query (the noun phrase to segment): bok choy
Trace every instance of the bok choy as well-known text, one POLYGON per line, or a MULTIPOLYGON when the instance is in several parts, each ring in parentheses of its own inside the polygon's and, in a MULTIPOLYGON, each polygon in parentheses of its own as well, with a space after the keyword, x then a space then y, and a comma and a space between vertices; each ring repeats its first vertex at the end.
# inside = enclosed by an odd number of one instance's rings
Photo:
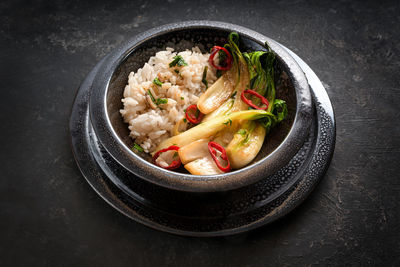
MULTIPOLYGON (((183 122, 187 125, 186 120, 177 125, 174 130, 175 135, 161 142, 156 149, 156 151, 173 146, 180 147, 178 151, 179 157, 187 170, 191 173, 197 175, 219 174, 234 169, 238 169, 247 165, 257 156, 269 131, 287 116, 288 111, 285 101, 276 98, 276 91, 274 81, 274 75, 275 55, 266 42, 266 51, 241 52, 239 48, 239 35, 234 32, 229 34, 228 43, 223 47, 217 47, 224 51, 229 51, 231 58, 231 68, 226 67, 222 76, 203 93, 195 106, 203 119, 199 119, 199 124, 192 123, 193 127, 183 132, 179 132, 183 122), (225 167, 221 167, 219 159, 229 164, 225 167), (210 146, 218 147, 219 152, 214 151, 210 146)), ((218 51, 212 51, 210 59, 211 61, 218 51)), ((202 74, 204 81, 206 71, 202 74)), ((213 60, 211 66, 215 67, 213 60)), ((207 82, 203 82, 207 87, 207 82)))
POLYGON ((231 127, 230 125, 225 123, 228 121, 232 121, 234 123, 239 121, 256 120, 269 116, 273 116, 273 114, 269 112, 261 110, 244 110, 246 111, 235 112, 225 116, 220 116, 206 122, 204 122, 177 135, 169 138, 161 142, 156 149, 156 151, 163 149, 172 145, 179 146, 179 147, 183 146, 200 139, 209 138, 213 136, 223 129, 231 127))
MULTIPOLYGON (((233 59, 232 67, 223 74, 213 85, 208 88, 204 94, 200 96, 197 105, 200 111, 204 114, 208 114, 214 111, 218 114, 221 114, 221 112, 216 111, 232 94, 235 91, 243 91, 248 83, 248 70, 246 61, 239 49, 239 37, 237 33, 233 32, 228 36, 228 43, 224 47, 229 50, 233 59)), ((232 107, 241 105, 241 103, 235 101, 232 107)), ((208 121, 207 115, 203 121, 208 121)), ((239 108, 238 108, 235 110, 244 110, 239 108)), ((215 115, 210 117, 216 117, 215 115)))

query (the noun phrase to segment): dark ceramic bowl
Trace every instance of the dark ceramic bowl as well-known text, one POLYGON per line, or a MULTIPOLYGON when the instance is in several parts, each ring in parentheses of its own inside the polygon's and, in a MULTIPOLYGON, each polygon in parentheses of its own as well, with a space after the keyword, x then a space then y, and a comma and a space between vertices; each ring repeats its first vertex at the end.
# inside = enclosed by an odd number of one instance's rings
MULTIPOLYGON (((136 36, 126 42, 107 56, 97 73, 90 95, 90 119, 98 139, 110 155, 122 166, 130 172, 143 179, 167 188, 183 191, 200 192, 208 192, 225 191, 242 187, 256 182, 275 172, 288 163, 300 148, 308 134, 312 116, 312 103, 309 86, 304 74, 293 58, 279 45, 274 41, 262 35, 248 29, 235 25, 226 23, 205 21, 190 21, 161 26, 136 36), (266 40, 276 55, 275 78, 277 89, 277 97, 285 100, 288 105, 289 114, 287 119, 269 133, 260 152, 253 162, 244 168, 220 175, 200 176, 192 175, 184 171, 170 171, 157 167, 151 163, 148 156, 135 154, 131 149, 133 141, 129 136, 128 125, 124 123, 119 111, 123 106, 121 101, 129 73, 142 67, 146 61, 158 51, 163 50, 167 47, 173 47, 177 52, 197 46, 205 52, 215 45, 221 45, 226 43, 228 34, 233 31, 239 33, 241 51, 265 50, 264 44, 266 40)), ((122 180, 117 183, 126 183, 122 180)))

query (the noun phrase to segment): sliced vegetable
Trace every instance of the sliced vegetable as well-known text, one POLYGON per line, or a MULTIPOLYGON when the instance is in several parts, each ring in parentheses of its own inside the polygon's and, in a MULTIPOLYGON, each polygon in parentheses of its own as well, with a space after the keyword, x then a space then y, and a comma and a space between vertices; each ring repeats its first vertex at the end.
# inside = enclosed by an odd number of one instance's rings
MULTIPOLYGON (((233 32, 228 36, 228 44, 225 45, 225 48, 230 50, 232 58, 232 67, 221 76, 213 85, 208 88, 204 94, 200 96, 197 104, 200 110, 205 114, 209 114, 216 111, 218 114, 222 114, 217 109, 221 107, 225 101, 229 99, 229 98, 235 90, 240 94, 246 87, 249 83, 248 67, 245 59, 239 49, 239 38, 238 34, 233 32)), ((235 98, 235 102, 233 104, 231 112, 243 110, 247 107, 240 99, 235 98)))
POLYGON ((208 148, 208 144, 209 140, 207 139, 200 139, 184 146, 179 149, 178 153, 184 167, 192 174, 199 175, 205 175, 218 174, 223 173, 217 166, 213 160, 209 152, 208 148))
MULTIPOLYGON (((267 51, 257 51, 249 53, 242 53, 247 62, 250 75, 250 89, 255 91, 261 95, 265 96, 271 104, 266 111, 271 111, 273 107, 273 103, 275 99, 274 71, 275 54, 272 51, 267 42, 265 44, 267 51)), ((261 102, 259 98, 253 97, 251 99, 255 105, 259 105, 261 102)))
MULTIPOLYGON (((250 53, 242 53, 247 63, 250 83, 249 81, 248 89, 241 92, 240 103, 245 103, 246 109, 250 103, 253 108, 264 108, 269 113, 261 120, 244 122, 239 128, 231 128, 237 130, 230 142, 226 147, 228 156, 231 160, 231 165, 234 169, 243 167, 252 161, 256 156, 261 148, 266 135, 278 122, 278 111, 281 120, 286 116, 287 110, 284 101, 275 99, 274 70, 274 63, 275 55, 266 43, 267 51, 258 51, 250 53), (246 97, 246 95, 251 90, 257 94, 252 93, 246 97), (276 102, 281 107, 275 109, 276 102)), ((234 111, 240 105, 235 105, 230 112, 234 111)), ((229 136, 228 133, 224 133, 223 136, 229 136)), ((225 131, 231 130, 226 128, 225 131)))
POLYGON ((229 172, 231 168, 230 167, 230 163, 228 158, 226 152, 225 148, 219 144, 215 142, 212 141, 208 143, 208 148, 211 155, 214 161, 220 170, 224 172, 229 172), (226 165, 227 166, 223 167, 220 161, 217 156, 217 151, 221 152, 220 153, 220 158, 225 161, 226 161, 226 165))
POLYGON ((194 124, 196 124, 200 123, 204 115, 204 114, 201 113, 197 107, 197 105, 193 105, 195 104, 191 105, 186 109, 185 115, 188 121, 194 124), (194 112, 191 111, 193 110, 194 112))
POLYGON ((187 130, 188 126, 188 123, 186 118, 183 118, 179 120, 178 121, 175 125, 173 129, 173 135, 177 135, 187 130))
POLYGON ((241 94, 241 99, 248 105, 256 109, 265 110, 267 110, 269 105, 269 103, 267 99, 261 95, 256 92, 252 90, 244 90, 241 94), (266 107, 261 107, 254 104, 251 100, 246 98, 245 94, 250 94, 260 99, 261 101, 265 106, 266 107))
MULTIPOLYGON (((163 166, 156 160, 160 157, 161 153, 164 153, 171 150, 179 151, 179 147, 177 146, 172 145, 167 148, 163 149, 162 149, 155 153, 153 157, 153 162, 158 166, 166 169, 171 170, 178 168, 181 166, 181 162, 179 158, 179 156, 178 159, 179 160, 174 160, 167 166, 163 166)), ((174 153, 174 158, 179 155, 174 153)))
POLYGON ((247 109, 247 105, 236 96, 230 110, 226 110, 224 106, 224 111, 218 110, 223 107, 223 102, 227 101, 231 97, 233 92, 236 91, 236 94, 241 94, 242 91, 246 89, 250 81, 248 68, 246 60, 241 52, 239 48, 239 37, 237 33, 231 33, 228 38, 228 43, 224 46, 230 50, 233 59, 232 68, 228 71, 227 71, 199 98, 198 105, 201 111, 206 114, 205 120, 208 120, 207 117, 215 117, 214 112, 220 115, 226 114, 229 112, 234 112, 247 109), (224 81, 230 81, 230 86, 227 84, 223 85, 220 79, 224 79, 224 81))
POLYGON ((180 134, 169 138, 161 142, 158 146, 156 150, 159 150, 170 146, 174 144, 181 147, 197 140, 209 138, 225 128, 230 127, 222 124, 231 118, 232 123, 248 120, 255 120, 270 116, 274 114, 263 110, 244 110, 246 111, 235 112, 231 114, 224 116, 220 116, 212 119, 208 121, 195 126, 180 134))
POLYGON ((210 113, 215 110, 225 102, 229 98, 233 91, 235 86, 234 82, 235 73, 231 70, 223 75, 201 95, 197 103, 199 110, 204 114, 210 113))
POLYGON ((219 70, 229 70, 232 66, 232 56, 228 51, 226 48, 218 46, 214 46, 211 51, 211 53, 209 59, 209 64, 213 66, 215 68, 219 70), (218 53, 219 55, 221 55, 220 51, 223 51, 225 55, 223 60, 220 56, 219 64, 217 65, 215 64, 214 59, 215 55, 218 53))
POLYGON ((250 163, 258 154, 263 144, 266 134, 266 129, 262 125, 255 121, 246 121, 242 126, 235 134, 232 140, 226 148, 227 154, 230 161, 231 167, 234 169, 238 169, 243 167, 250 163))
POLYGON ((178 67, 182 66, 186 66, 188 65, 185 61, 181 55, 177 55, 172 59, 174 59, 170 64, 169 62, 169 67, 180 66, 178 67))
POLYGON ((182 162, 182 164, 186 164, 197 159, 207 156, 208 152, 208 148, 207 145, 209 141, 208 139, 200 139, 183 146, 182 146, 178 152, 180 158, 182 162))
POLYGON ((208 114, 204 117, 202 121, 205 122, 210 120, 214 118, 219 116, 226 115, 232 108, 234 103, 234 99, 230 99, 221 105, 219 108, 208 114))
POLYGON ((191 174, 196 175, 211 175, 220 174, 224 173, 224 172, 220 170, 213 160, 210 154, 207 152, 208 155, 190 162, 184 165, 185 169, 189 171, 191 174))

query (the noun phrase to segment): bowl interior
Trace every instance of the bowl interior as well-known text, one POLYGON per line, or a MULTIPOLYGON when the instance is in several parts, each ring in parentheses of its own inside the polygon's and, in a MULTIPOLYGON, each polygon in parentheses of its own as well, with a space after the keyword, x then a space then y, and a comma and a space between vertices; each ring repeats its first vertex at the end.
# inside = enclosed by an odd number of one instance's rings
MULTIPOLYGON (((146 40, 131 49, 131 51, 114 72, 109 84, 106 101, 108 115, 113 128, 128 150, 133 147, 134 141, 129 136, 128 124, 124 123, 120 111, 123 107, 122 101, 124 88, 128 82, 128 76, 131 71, 135 72, 145 64, 156 52, 167 49, 165 47, 171 47, 178 51, 182 51, 197 46, 204 52, 209 51, 215 45, 224 45, 227 41, 227 37, 230 32, 222 29, 216 29, 193 28, 189 29, 177 30, 162 34, 146 40)), ((275 66, 275 81, 277 97, 286 101, 288 109, 288 114, 287 118, 271 131, 267 136, 260 152, 250 165, 255 163, 269 154, 279 146, 291 129, 295 117, 296 107, 296 96, 294 87, 285 67, 278 55, 275 66)), ((262 43, 259 43, 244 36, 240 36, 240 48, 242 52, 247 51, 266 50, 262 43)), ((151 160, 150 156, 140 152, 140 156, 149 161, 151 160)), ((186 173, 185 168, 180 168, 178 171, 186 173)))

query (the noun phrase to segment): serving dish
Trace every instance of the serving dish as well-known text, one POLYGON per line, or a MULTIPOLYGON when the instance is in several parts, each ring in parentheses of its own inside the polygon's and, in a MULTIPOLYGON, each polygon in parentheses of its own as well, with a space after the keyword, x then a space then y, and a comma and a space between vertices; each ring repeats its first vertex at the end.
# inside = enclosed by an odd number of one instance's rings
MULTIPOLYGON (((121 164, 122 159, 114 156, 104 145, 99 134, 99 129, 95 130, 90 114, 90 99, 99 77, 111 60, 109 55, 99 62, 81 85, 75 100, 70 121, 70 127, 73 151, 80 170, 89 183, 107 202, 132 219, 157 229, 178 234, 197 236, 211 236, 231 234, 249 230, 272 221, 287 213, 302 202, 322 177, 328 165, 334 149, 335 129, 333 110, 328 97, 320 81, 306 64, 288 49, 271 40, 276 48, 289 53, 300 66, 300 71, 306 75, 312 92, 313 104, 310 123, 305 134, 305 140, 288 160, 276 171, 250 182, 236 183, 230 187, 225 184, 221 187, 215 186, 199 187, 190 182, 188 187, 182 187, 182 184, 158 182, 138 175, 127 164, 121 164)), ((197 25, 217 27, 224 27, 241 31, 250 31, 239 26, 216 22, 192 22, 174 24, 161 27, 158 30, 197 25)), ((201 178, 197 182, 208 183, 201 178)), ((168 174, 172 180, 174 174, 168 174)), ((253 32, 259 38, 264 38, 253 32)))
MULTIPOLYGON (((171 189, 195 192, 213 192, 230 190, 257 182, 267 175, 274 173, 288 162, 299 149, 305 140, 311 123, 312 113, 312 99, 307 81, 299 66, 286 50, 281 47, 274 41, 253 31, 236 25, 215 22, 195 21, 162 26, 136 36, 108 55, 106 63, 100 65, 93 82, 89 102, 90 119, 97 137, 109 154, 121 165, 131 173, 145 180, 171 189), (243 51, 266 50, 264 43, 267 42, 276 55, 276 77, 285 72, 285 86, 277 90, 278 98, 283 98, 288 104, 289 116, 278 128, 270 133, 259 154, 252 163, 244 168, 223 174, 202 176, 165 170, 156 166, 132 151, 133 143, 127 131, 127 125, 123 123, 119 110, 122 108, 121 98, 130 72, 135 71, 159 50, 163 50, 167 47, 172 47, 179 51, 197 46, 205 52, 209 50, 213 45, 223 45, 232 30, 239 34, 243 51)), ((277 78, 278 84, 282 79, 277 78)))

